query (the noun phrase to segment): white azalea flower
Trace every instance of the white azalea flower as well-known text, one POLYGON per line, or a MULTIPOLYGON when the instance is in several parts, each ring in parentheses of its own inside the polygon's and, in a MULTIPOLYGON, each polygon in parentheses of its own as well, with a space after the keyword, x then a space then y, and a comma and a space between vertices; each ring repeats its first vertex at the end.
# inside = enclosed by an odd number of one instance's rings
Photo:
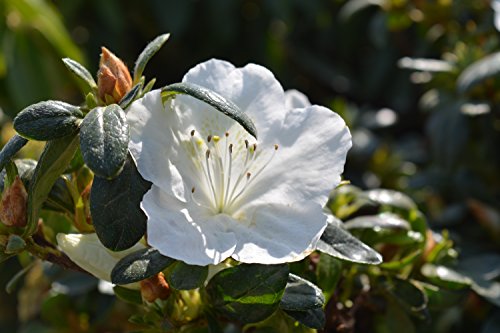
POLYGON ((149 244, 165 255, 195 265, 217 264, 230 257, 240 262, 274 264, 301 260, 314 250, 317 242, 326 226, 327 216, 322 212, 330 190, 339 184, 347 152, 351 145, 351 136, 343 120, 328 108, 310 105, 306 97, 298 92, 290 92, 287 98, 282 88, 271 72, 261 66, 250 64, 242 68, 236 68, 230 63, 218 60, 210 60, 191 69, 182 80, 213 90, 239 106, 254 122, 258 131, 258 141, 247 133, 238 123, 207 105, 189 96, 178 96, 162 105, 160 90, 152 91, 131 105, 128 114, 131 134, 130 149, 142 176, 154 184, 140 205, 148 217, 147 235, 149 244))
POLYGON ((60 233, 56 236, 58 245, 65 254, 76 264, 99 279, 107 281, 111 281, 111 271, 120 259, 131 253, 145 248, 144 244, 138 243, 127 250, 115 252, 107 249, 102 244, 95 233, 89 234, 64 234, 60 233))

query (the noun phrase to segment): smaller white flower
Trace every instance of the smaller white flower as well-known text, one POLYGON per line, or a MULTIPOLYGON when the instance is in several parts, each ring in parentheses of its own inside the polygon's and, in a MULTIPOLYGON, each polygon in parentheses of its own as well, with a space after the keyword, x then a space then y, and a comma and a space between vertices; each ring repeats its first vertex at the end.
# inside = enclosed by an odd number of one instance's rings
POLYGON ((117 252, 111 251, 104 247, 98 238, 96 234, 65 234, 59 233, 57 236, 57 242, 62 251, 75 263, 83 269, 100 279, 107 281, 111 281, 110 273, 119 260, 131 253, 146 248, 143 244, 139 243, 126 250, 117 252))

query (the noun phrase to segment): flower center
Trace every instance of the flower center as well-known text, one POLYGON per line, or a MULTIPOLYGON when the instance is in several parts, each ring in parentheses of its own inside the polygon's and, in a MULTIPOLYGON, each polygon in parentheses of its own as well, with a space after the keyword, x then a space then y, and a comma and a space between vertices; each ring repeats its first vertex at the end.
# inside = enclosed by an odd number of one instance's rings
POLYGON ((247 140, 238 140, 233 144, 230 140, 230 135, 227 131, 222 137, 209 135, 204 139, 192 130, 190 134, 193 151, 193 161, 200 172, 201 188, 205 189, 205 194, 210 204, 206 205, 196 199, 197 186, 192 187, 191 199, 198 205, 209 209, 216 214, 224 213, 230 215, 236 211, 239 206, 243 195, 272 161, 278 149, 278 145, 274 145, 272 152, 265 154, 262 149, 257 150, 257 143, 251 143, 247 140))

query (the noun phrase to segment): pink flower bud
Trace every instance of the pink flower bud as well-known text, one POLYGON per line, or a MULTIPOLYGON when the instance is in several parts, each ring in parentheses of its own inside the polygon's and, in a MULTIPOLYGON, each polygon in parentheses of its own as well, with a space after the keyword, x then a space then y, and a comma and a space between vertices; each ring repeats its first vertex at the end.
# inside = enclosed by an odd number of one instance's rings
POLYGON ((119 102, 124 95, 132 88, 132 81, 129 70, 122 60, 117 57, 105 47, 102 47, 102 50, 99 69, 97 76, 98 82, 98 94, 100 99, 107 104, 111 101, 114 102, 119 102), (106 98, 107 94, 109 97, 106 98))
POLYGON ((140 282, 141 294, 144 300, 149 302, 153 302, 157 299, 165 300, 170 296, 171 292, 170 288, 164 277, 164 274, 161 272, 147 279, 140 282))

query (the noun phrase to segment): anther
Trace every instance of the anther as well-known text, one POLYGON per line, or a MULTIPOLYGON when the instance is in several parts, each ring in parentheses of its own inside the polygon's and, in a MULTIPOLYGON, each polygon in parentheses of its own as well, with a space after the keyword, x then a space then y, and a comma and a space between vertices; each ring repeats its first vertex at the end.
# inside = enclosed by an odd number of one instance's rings
POLYGON ((208 135, 207 140, 207 142, 211 142, 212 138, 212 136, 210 135, 208 135))
POLYGON ((207 159, 210 158, 210 149, 207 149, 206 153, 206 157, 207 159))
POLYGON ((225 136, 228 137, 229 136, 229 132, 225 132, 225 136))
POLYGON ((280 145, 276 144, 274 146, 275 151, 278 150, 279 146, 280 145))
POLYGON ((249 145, 249 144, 248 140, 244 140, 246 149, 248 149, 249 145))
POLYGON ((215 135, 214 137, 213 135, 213 140, 215 143, 219 142, 220 138, 219 136, 215 135))
POLYGON ((253 151, 255 152, 257 148, 257 144, 255 142, 253 145, 253 151))
POLYGON ((194 193, 195 191, 195 187, 193 187, 192 186, 191 193, 194 193))
POLYGON ((231 144, 233 143, 229 144, 229 153, 232 154, 233 148, 233 144, 231 144))
POLYGON ((249 172, 248 171, 246 175, 247 179, 247 180, 251 177, 251 173, 249 172))
POLYGON ((190 133, 192 137, 194 136, 195 132, 194 128, 190 133))

